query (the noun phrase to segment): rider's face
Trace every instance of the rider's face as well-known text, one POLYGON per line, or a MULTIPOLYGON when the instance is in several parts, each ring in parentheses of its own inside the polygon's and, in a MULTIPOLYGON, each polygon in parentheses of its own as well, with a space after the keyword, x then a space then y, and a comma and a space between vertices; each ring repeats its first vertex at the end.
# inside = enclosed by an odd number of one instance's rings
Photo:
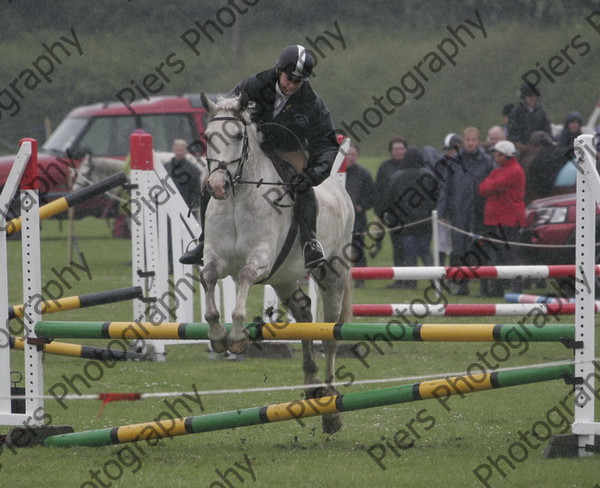
POLYGON ((280 88, 284 95, 289 96, 293 95, 296 92, 302 87, 303 83, 302 81, 295 81, 289 78, 285 72, 279 71, 279 84, 280 88))

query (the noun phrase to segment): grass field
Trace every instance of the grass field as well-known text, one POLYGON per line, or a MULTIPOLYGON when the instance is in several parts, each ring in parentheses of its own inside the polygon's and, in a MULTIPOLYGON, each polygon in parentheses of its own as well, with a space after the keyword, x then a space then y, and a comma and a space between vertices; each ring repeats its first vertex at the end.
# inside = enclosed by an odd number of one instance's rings
MULTIPOLYGON (((527 435, 533 430, 542 437, 570 431, 570 388, 560 380, 451 398, 445 407, 434 399, 343 414, 344 426, 337 435, 323 435, 318 418, 277 423, 119 446, 92 448, 37 448, 0 452, 0 487, 108 487, 143 486, 153 487, 288 486, 347 486, 474 487, 485 486, 472 471, 489 476, 489 487, 596 487, 600 479, 600 457, 545 460, 541 454, 548 443, 527 435), (380 458, 380 467, 369 453, 380 458)), ((45 359, 45 390, 61 391, 61 383, 69 393, 199 391, 299 384, 302 380, 300 351, 290 360, 248 358, 242 361, 210 360, 204 345, 170 346, 166 362, 119 363, 115 365, 47 355, 45 359)), ((559 344, 520 344, 504 356, 489 344, 395 343, 392 348, 382 344, 382 355, 373 348, 365 361, 343 356, 336 361, 341 381, 461 372, 484 355, 496 357, 499 367, 532 364, 572 358, 570 351, 559 344)), ((75 223, 78 251, 84 255, 93 279, 81 273, 79 282, 71 279, 72 290, 64 290, 66 295, 123 287, 131 285, 130 241, 111 239, 110 230, 102 220, 86 219, 75 223)), ((99 419, 99 400, 70 401, 63 406, 55 400, 45 403, 53 424, 70 424, 78 431, 150 421, 169 411, 168 399, 152 399, 133 402, 108 403, 99 419)), ((230 410, 299 399, 301 390, 278 392, 208 395, 200 394, 201 402, 178 403, 177 411, 184 416, 230 410)), ((43 223, 43 283, 68 264, 66 234, 57 221, 43 223)), ((354 291, 354 303, 406 303, 419 296, 428 283, 422 282, 417 290, 389 290, 386 281, 373 281, 354 291)), ((130 302, 62 313, 60 320, 131 320, 130 302)), ((9 241, 10 303, 22 302, 19 241, 9 241)), ((260 314, 261 289, 257 288, 249 304, 249 317, 260 314)), ((372 265, 387 265, 391 261, 388 239, 372 265)), ((11 369, 23 371, 23 354, 14 352, 11 369)), ((367 386, 340 387, 340 393, 366 390, 367 386)), ((452 302, 482 302, 474 297, 453 297, 452 302)), ((490 322, 516 322, 515 318, 494 317, 490 322)), ((437 318, 435 322, 458 322, 454 319, 437 318)), ((95 346, 103 341, 81 341, 95 346)), ((471 317, 468 322, 488 322, 471 317)))

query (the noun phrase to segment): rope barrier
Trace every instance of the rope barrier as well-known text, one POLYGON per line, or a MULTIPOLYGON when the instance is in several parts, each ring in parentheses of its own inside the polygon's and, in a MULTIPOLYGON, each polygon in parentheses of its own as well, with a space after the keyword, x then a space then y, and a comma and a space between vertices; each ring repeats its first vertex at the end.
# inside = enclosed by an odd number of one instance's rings
MULTIPOLYGON (((322 387, 324 383, 317 384, 304 384, 284 386, 262 387, 197 391, 187 392, 128 393, 106 393, 83 395, 65 395, 60 397, 61 401, 68 400, 103 400, 110 395, 122 395, 125 400, 133 400, 155 398, 166 398, 184 396, 203 396, 229 394, 260 393, 299 390, 322 387)), ((364 385, 390 383, 400 383, 458 376, 469 376, 469 372, 447 372, 445 373, 377 379, 355 380, 350 385, 364 385)), ((548 366, 555 366, 572 365, 576 366, 600 361, 600 356, 591 360, 581 361, 566 360, 495 369, 483 372, 497 372, 516 371, 524 369, 548 366)), ((349 386, 347 382, 330 382, 325 385, 338 386, 349 386)), ((56 400, 54 396, 48 395, 34 396, 45 400, 56 400)), ((13 399, 25 398, 25 395, 13 395, 13 399)))
MULTIPOLYGON (((518 242, 500 240, 466 231, 457 227, 453 226, 449 223, 438 220, 439 225, 441 225, 453 231, 470 237, 474 240, 484 239, 490 242, 519 247, 555 249, 571 248, 575 248, 575 244, 538 244, 518 242)), ((414 222, 393 227, 387 227, 382 223, 386 230, 392 232, 390 231, 402 230, 434 220, 430 217, 414 222)), ((353 235, 360 236, 370 236, 374 234, 371 232, 353 232, 353 235)), ((600 246, 600 242, 594 245, 600 246)))

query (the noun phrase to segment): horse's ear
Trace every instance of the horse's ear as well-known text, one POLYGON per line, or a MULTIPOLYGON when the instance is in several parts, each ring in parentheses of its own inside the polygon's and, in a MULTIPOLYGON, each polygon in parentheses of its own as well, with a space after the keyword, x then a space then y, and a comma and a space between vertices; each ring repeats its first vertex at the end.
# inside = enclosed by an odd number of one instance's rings
POLYGON ((216 104, 205 95, 204 92, 201 92, 201 98, 202 104, 205 110, 207 110, 212 117, 216 112, 216 104))
POLYGON ((249 97, 246 91, 242 91, 239 98, 239 110, 242 111, 246 110, 248 106, 249 97))

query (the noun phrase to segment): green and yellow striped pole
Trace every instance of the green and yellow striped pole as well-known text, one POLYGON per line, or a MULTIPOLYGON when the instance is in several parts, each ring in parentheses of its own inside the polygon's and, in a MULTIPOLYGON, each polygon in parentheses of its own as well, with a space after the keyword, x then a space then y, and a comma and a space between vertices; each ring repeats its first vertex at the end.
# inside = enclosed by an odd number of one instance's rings
MULTIPOLYGON (((98 360, 148 360, 147 355, 142 353, 135 353, 124 350, 114 350, 111 348, 105 348, 53 341, 53 342, 43 345, 44 352, 50 354, 98 360)), ((26 339, 22 337, 9 337, 10 349, 24 350, 26 339)))
POLYGON ((50 436, 43 441, 44 446, 68 447, 75 446, 99 446, 141 441, 262 424, 267 423, 391 405, 433 398, 445 398, 451 395, 461 395, 473 392, 571 377, 573 373, 573 365, 559 365, 498 372, 487 372, 368 391, 327 396, 315 399, 301 400, 271 405, 162 421, 157 421, 91 431, 50 436))
MULTIPOLYGON (((42 314, 56 313, 57 312, 89 307, 129 300, 139 298, 143 298, 143 291, 140 286, 124 288, 75 296, 47 300, 43 300, 40 306, 42 314)), ((23 304, 9 307, 9 319, 19 318, 23 318, 23 304)))
MULTIPOLYGON (((97 196, 107 191, 123 184, 127 181, 127 177, 124 172, 119 172, 99 182, 68 194, 40 207, 39 212, 40 221, 56 215, 82 202, 97 196)), ((8 222, 5 227, 8 236, 21 231, 21 218, 18 217, 8 222)))
MULTIPOLYGON (((245 326, 250 340, 322 340, 371 341, 375 340, 396 341, 477 342, 504 341, 521 341, 544 342, 572 340, 574 336, 574 324, 548 324, 543 327, 527 324, 420 324, 413 325, 399 324, 392 325, 388 324, 320 323, 258 323, 245 326)), ((209 325, 204 323, 188 323, 168 322, 157 324, 146 322, 63 322, 41 321, 36 324, 36 335, 40 337, 65 338, 128 339, 208 339, 209 325)), ((227 329, 231 329, 231 324, 224 324, 227 329)))

